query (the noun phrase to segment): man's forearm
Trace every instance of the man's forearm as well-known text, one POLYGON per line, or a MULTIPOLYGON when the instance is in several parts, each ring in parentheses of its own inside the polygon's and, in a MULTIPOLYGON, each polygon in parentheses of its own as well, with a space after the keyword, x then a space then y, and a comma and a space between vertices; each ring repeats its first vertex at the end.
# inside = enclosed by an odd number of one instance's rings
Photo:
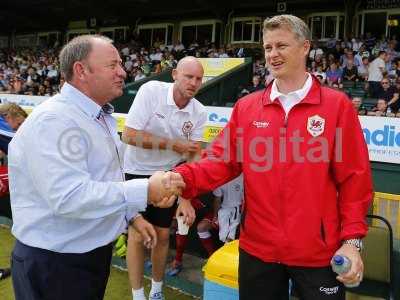
POLYGON ((160 137, 144 131, 137 131, 137 132, 133 134, 125 132, 122 135, 122 141, 127 144, 146 149, 159 149, 163 150, 167 149, 169 143, 171 146, 169 147, 172 147, 172 141, 166 138, 160 137))
POLYGON ((388 103, 387 105, 390 105, 398 101, 399 97, 398 93, 397 95, 396 93, 388 103))

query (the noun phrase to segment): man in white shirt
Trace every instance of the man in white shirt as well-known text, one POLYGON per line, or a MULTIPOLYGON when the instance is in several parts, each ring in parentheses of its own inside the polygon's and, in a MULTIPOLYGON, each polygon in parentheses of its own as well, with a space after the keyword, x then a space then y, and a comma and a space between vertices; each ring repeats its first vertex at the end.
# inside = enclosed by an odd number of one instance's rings
POLYGON ((162 53, 160 48, 156 48, 155 51, 154 49, 150 55, 150 60, 153 62, 160 62, 163 56, 163 53, 162 53))
POLYGON ((368 57, 364 57, 362 58, 362 62, 358 68, 358 75, 360 80, 362 81, 366 81, 368 80, 369 70, 369 61, 368 57))
POLYGON ((354 38, 351 40, 352 44, 352 49, 354 52, 358 52, 360 48, 363 43, 357 36, 356 38, 354 38))
POLYGON ((37 107, 18 130, 9 146, 9 177, 13 222, 12 233, 17 239, 12 255, 12 275, 16 300, 66 299, 103 299, 108 278, 112 251, 112 243, 119 234, 125 231, 129 221, 142 235, 147 245, 152 246, 157 237, 151 224, 141 218, 132 218, 140 211, 146 208, 147 203, 167 207, 172 206, 175 200, 171 194, 176 191, 165 189, 162 182, 167 174, 158 171, 151 179, 125 181, 120 158, 120 141, 116 128, 116 121, 111 115, 113 109, 109 102, 122 94, 126 74, 121 66, 122 61, 111 40, 105 37, 85 35, 75 38, 64 47, 60 54, 61 70, 66 81, 60 93, 37 107))
POLYGON ((215 247, 209 245, 213 243, 210 231, 213 227, 217 226, 218 228, 219 239, 223 242, 229 242, 235 239, 237 228, 240 223, 240 215, 241 217, 240 207, 243 201, 244 192, 243 185, 243 176, 242 174, 225 184, 219 187, 213 191, 214 198, 213 209, 214 218, 210 220, 207 217, 200 221, 197 227, 199 237, 201 242, 210 256, 215 247))
MULTIPOLYGON (((184 57, 178 64, 172 73, 175 83, 169 83, 154 81, 148 82, 141 86, 129 111, 123 136, 123 141, 129 145, 125 153, 124 165, 127 178, 146 178, 158 170, 170 170, 180 163, 191 158, 199 153, 205 124, 207 120, 207 113, 203 105, 197 100, 193 98, 202 84, 203 70, 201 63, 194 57, 184 57)), ((174 209, 159 209, 149 205, 143 215, 155 227, 158 238, 158 243, 152 251, 152 287, 150 293, 150 299, 163 299, 162 292, 162 284, 169 244, 169 230, 174 214, 174 209)), ((134 300, 145 300, 143 289, 143 277, 144 251, 140 236, 135 230, 129 230, 129 237, 127 259, 134 300)), ((188 225, 192 223, 195 217, 194 211, 188 200, 182 198, 176 213, 186 216, 188 225)))
POLYGON ((185 46, 179 41, 178 40, 176 44, 174 44, 173 49, 177 52, 179 52, 185 50, 185 46))
POLYGON ((380 82, 383 78, 383 77, 386 73, 386 61, 385 63, 386 56, 386 52, 384 51, 380 51, 378 57, 373 60, 369 65, 369 72, 368 76, 369 90, 371 97, 376 98, 378 97, 378 95, 380 88, 380 82))
POLYGON ((141 68, 138 68, 135 76, 134 81, 136 81, 140 80, 144 78, 146 78, 146 76, 143 72, 141 68))
POLYGON ((243 201, 244 192, 243 185, 243 175, 241 174, 236 178, 214 190, 213 193, 215 197, 215 201, 219 201, 220 207, 217 212, 217 217, 219 228, 219 237, 222 242, 228 242, 233 240, 236 238, 236 234, 237 228, 240 223, 240 207, 243 201))
POLYGON ((324 53, 322 49, 320 47, 319 49, 318 42, 316 41, 313 42, 313 47, 310 51, 309 54, 309 58, 313 61, 315 61, 315 58, 318 56, 322 56, 324 53))

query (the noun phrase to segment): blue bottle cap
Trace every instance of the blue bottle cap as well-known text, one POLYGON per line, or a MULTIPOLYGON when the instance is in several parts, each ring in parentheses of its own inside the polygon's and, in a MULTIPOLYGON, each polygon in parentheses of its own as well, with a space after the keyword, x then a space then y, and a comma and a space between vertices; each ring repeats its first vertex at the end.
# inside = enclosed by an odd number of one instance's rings
POLYGON ((343 257, 339 255, 335 255, 333 258, 334 263, 337 265, 343 265, 344 261, 344 258, 343 257))

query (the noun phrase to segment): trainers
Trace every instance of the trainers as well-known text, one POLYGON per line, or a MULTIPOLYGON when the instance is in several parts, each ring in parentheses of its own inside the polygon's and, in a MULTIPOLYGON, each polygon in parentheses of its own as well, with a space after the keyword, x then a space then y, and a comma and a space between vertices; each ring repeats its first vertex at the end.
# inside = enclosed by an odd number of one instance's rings
POLYGON ((119 257, 126 257, 127 252, 127 248, 125 244, 122 245, 122 246, 115 251, 115 255, 119 257))
POLYGON ((126 247, 127 237, 125 234, 121 234, 118 238, 115 244, 115 248, 119 249, 120 248, 124 246, 125 245, 126 247))
POLYGON ((171 268, 167 270, 167 275, 170 276, 176 276, 181 272, 183 268, 183 264, 174 260, 172 263, 171 268))
POLYGON ((165 299, 162 292, 159 292, 149 295, 149 300, 165 300, 165 299))
POLYGON ((10 268, 6 268, 4 269, 0 269, 0 280, 4 279, 10 276, 11 275, 11 271, 10 268))

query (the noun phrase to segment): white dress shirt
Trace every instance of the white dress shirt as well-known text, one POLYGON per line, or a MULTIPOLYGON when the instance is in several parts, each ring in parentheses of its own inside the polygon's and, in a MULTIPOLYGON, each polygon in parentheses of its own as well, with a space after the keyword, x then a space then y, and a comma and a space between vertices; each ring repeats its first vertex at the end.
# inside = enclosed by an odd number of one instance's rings
POLYGON ((297 104, 303 100, 306 96, 310 90, 312 85, 312 77, 308 72, 307 75, 307 79, 304 84, 303 87, 287 94, 284 94, 279 91, 275 79, 272 84, 270 96, 270 98, 272 102, 276 100, 278 98, 281 103, 283 108, 284 108, 286 115, 287 116, 289 112, 293 107, 293 106, 297 104))
POLYGON ((13 222, 12 232, 17 239, 26 245, 63 253, 83 253, 108 244, 126 229, 127 221, 138 212, 146 209, 148 180, 144 179, 123 182, 123 173, 118 149, 121 143, 116 128, 116 120, 109 114, 104 112, 99 105, 68 83, 64 83, 61 93, 46 101, 37 107, 18 130, 9 147, 9 175, 13 222))

